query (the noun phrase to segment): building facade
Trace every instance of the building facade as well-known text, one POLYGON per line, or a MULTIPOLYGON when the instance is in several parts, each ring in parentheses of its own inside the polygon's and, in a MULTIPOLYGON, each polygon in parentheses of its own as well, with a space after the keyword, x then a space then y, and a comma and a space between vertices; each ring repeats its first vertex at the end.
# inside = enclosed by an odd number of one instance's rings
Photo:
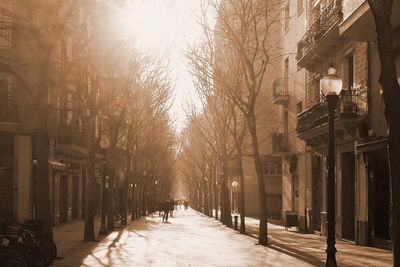
MULTIPOLYGON (((29 47, 32 43, 32 36, 19 30, 14 26, 19 24, 24 17, 10 11, 20 10, 14 7, 12 1, 5 1, 1 4, 0 21, 0 61, 2 71, 0 73, 0 217, 9 220, 22 222, 26 219, 37 218, 38 202, 38 195, 42 193, 38 190, 37 167, 37 143, 35 139, 38 121, 48 119, 49 153, 48 161, 49 167, 49 186, 51 211, 53 216, 53 224, 65 223, 73 219, 83 219, 85 215, 86 191, 88 182, 87 177, 88 134, 83 120, 80 99, 91 88, 80 86, 76 83, 66 82, 61 85, 54 85, 53 79, 57 80, 59 74, 66 70, 74 59, 81 57, 80 53, 85 51, 80 45, 80 37, 88 35, 88 17, 84 15, 86 6, 79 4, 69 18, 66 24, 67 30, 56 42, 49 65, 49 73, 53 83, 48 83, 49 91, 47 99, 39 98, 35 88, 35 76, 37 68, 37 57, 36 50, 29 47), (35 118, 35 106, 39 103, 47 103, 51 108, 47 118, 35 118), (10 69, 16 66, 24 66, 13 70, 20 76, 10 75, 10 69), (27 92, 21 80, 31 86, 27 92)), ((98 113, 95 124, 95 198, 95 214, 100 214, 101 184, 104 156, 100 148, 99 142, 102 135, 107 133, 107 117, 98 113)), ((110 164, 110 168, 115 167, 114 183, 124 179, 124 168, 118 165, 125 164, 126 157, 124 149, 119 148, 114 151, 110 152, 115 158, 119 158, 119 162, 110 164)))
MULTIPOLYGON (((340 95, 335 115, 336 207, 336 236, 340 239, 350 240, 362 245, 374 245, 390 248, 389 224, 390 220, 390 181, 386 139, 387 131, 383 108, 383 102, 379 80, 380 67, 373 17, 366 1, 316 0, 302 1, 289 1, 283 12, 285 24, 283 28, 284 52, 290 55, 295 52, 295 59, 290 56, 282 60, 282 70, 285 89, 277 89, 275 94, 272 101, 282 107, 285 119, 283 128, 288 130, 288 160, 283 160, 283 210, 293 210, 297 212, 299 230, 306 232, 313 232, 326 235, 327 186, 328 112, 327 104, 320 87, 320 80, 326 75, 328 67, 334 67, 343 81, 343 89, 340 95)), ((392 16, 393 36, 400 30, 398 16, 392 16)), ((395 1, 392 14, 400 14, 399 1, 395 1)), ((395 50, 399 51, 399 37, 394 37, 395 50)), ((397 70, 399 70, 399 54, 397 51, 396 60, 397 70)))

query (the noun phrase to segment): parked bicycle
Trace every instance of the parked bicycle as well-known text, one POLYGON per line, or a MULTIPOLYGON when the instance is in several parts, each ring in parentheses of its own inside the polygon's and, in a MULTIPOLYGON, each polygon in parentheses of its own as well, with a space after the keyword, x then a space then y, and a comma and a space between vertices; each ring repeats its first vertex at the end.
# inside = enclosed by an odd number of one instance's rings
POLYGON ((57 253, 57 249, 53 241, 45 237, 43 229, 45 222, 38 220, 27 220, 24 224, 1 221, 0 224, 0 267, 7 266, 13 267, 38 266, 48 266, 56 257, 57 253))

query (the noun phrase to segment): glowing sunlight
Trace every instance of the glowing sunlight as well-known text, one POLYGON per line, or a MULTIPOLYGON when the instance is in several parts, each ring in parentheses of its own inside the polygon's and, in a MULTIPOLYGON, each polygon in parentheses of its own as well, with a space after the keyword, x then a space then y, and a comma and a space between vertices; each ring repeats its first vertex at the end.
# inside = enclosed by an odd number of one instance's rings
POLYGON ((125 40, 131 40, 135 42, 135 46, 145 51, 168 57, 176 84, 174 104, 170 112, 171 117, 176 121, 175 125, 178 130, 183 127, 185 116, 183 108, 188 102, 196 105, 200 105, 195 95, 192 79, 187 69, 184 56, 184 52, 188 43, 192 44, 200 38, 202 32, 200 27, 194 19, 200 14, 200 0, 194 0, 190 1, 184 0, 147 0, 145 1, 138 0, 126 3, 124 8, 115 13, 115 23, 116 33, 121 38, 125 40))

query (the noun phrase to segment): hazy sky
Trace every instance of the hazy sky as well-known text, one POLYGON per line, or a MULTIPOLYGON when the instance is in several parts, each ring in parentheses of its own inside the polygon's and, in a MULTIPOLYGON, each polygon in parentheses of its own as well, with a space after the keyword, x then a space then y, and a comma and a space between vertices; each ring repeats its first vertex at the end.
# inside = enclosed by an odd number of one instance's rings
POLYGON ((163 54, 168 52, 174 77, 176 81, 175 99, 173 107, 171 111, 171 117, 176 120, 176 126, 179 131, 184 124, 185 116, 183 107, 190 103, 194 103, 199 107, 199 102, 197 99, 184 55, 187 43, 193 43, 201 37, 201 29, 195 19, 199 13, 201 0, 135 0, 129 3, 131 5, 118 15, 118 19, 122 25, 121 32, 127 35, 132 35, 136 42, 137 46, 148 52, 163 54))

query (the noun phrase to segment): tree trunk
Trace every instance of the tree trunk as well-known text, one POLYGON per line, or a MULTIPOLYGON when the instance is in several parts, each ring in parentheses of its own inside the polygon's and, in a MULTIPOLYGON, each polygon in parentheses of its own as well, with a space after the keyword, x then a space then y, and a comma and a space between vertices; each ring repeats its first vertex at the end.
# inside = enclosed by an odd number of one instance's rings
POLYGON ((208 182, 209 190, 209 200, 208 198, 209 206, 209 217, 213 217, 213 193, 212 189, 213 175, 213 168, 210 167, 209 178, 209 184, 208 182))
POLYGON ((49 172, 48 164, 49 150, 49 138, 46 132, 41 132, 36 135, 37 141, 37 163, 38 181, 37 188, 39 193, 37 194, 38 204, 38 218, 45 221, 44 233, 41 233, 52 240, 53 239, 52 224, 52 217, 50 205, 49 172))
POLYGON ((259 245, 268 245, 267 216, 267 208, 266 195, 263 175, 261 158, 259 154, 258 145, 256 126, 254 110, 248 113, 247 120, 248 126, 251 137, 253 150, 253 157, 256 171, 258 180, 259 197, 260 205, 260 214, 259 237, 259 245))
POLYGON ((214 199, 215 215, 215 219, 218 220, 219 218, 218 214, 219 210, 219 203, 218 201, 219 197, 219 193, 217 187, 217 183, 216 185, 217 177, 215 172, 213 176, 214 177, 213 182, 214 199))
POLYGON ((48 109, 48 70, 50 54, 50 49, 43 47, 39 47, 39 69, 38 97, 37 105, 39 105, 38 110, 39 119, 36 144, 37 144, 37 173, 38 177, 37 188, 38 195, 37 199, 38 203, 38 219, 45 220, 44 235, 52 240, 53 240, 52 224, 52 216, 50 202, 49 173, 48 161, 49 157, 49 137, 47 133, 47 126, 49 110, 48 109))
POLYGON ((138 204, 138 218, 140 218, 142 214, 142 197, 143 199, 142 191, 142 187, 140 179, 138 182, 138 188, 137 193, 138 201, 137 206, 138 204))
POLYGON ((204 194, 203 198, 204 204, 204 214, 207 216, 209 216, 209 204, 207 184, 206 180, 203 184, 203 188, 204 188, 203 190, 204 194))
POLYGON ((379 52, 381 70, 380 77, 380 83, 383 88, 383 96, 385 104, 385 114, 389 130, 388 141, 389 160, 390 170, 392 210, 391 219, 391 234, 394 266, 400 266, 400 176, 400 109, 399 105, 400 101, 400 87, 397 80, 395 61, 395 55, 393 47, 392 28, 390 21, 393 1, 376 1, 374 2, 369 0, 369 4, 373 13, 376 27, 378 48, 379 52))
POLYGON ((244 176, 242 162, 242 151, 240 145, 237 150, 238 150, 239 170, 240 185, 239 202, 240 222, 240 232, 241 234, 245 234, 245 192, 244 186, 245 188, 244 180, 244 176))
POLYGON ((84 236, 84 241, 95 241, 94 224, 94 208, 95 172, 95 137, 95 112, 91 110, 88 120, 88 124, 87 139, 88 143, 87 166, 86 189, 85 217, 84 236))
POLYGON ((233 226, 232 221, 231 207, 230 202, 230 198, 228 185, 227 172, 227 160, 224 160, 223 169, 222 180, 223 182, 221 186, 222 186, 223 190, 223 205, 224 209, 223 212, 224 216, 224 220, 223 222, 226 226, 231 227, 233 226))
POLYGON ((146 194, 147 188, 147 179, 146 179, 143 184, 143 186, 141 194, 142 195, 141 202, 142 216, 146 216, 146 211, 148 199, 146 194))
POLYGON ((110 175, 109 179, 108 198, 107 220, 107 231, 114 231, 114 217, 115 213, 114 196, 114 191, 115 175, 114 171, 109 169, 109 173, 110 175))
POLYGON ((221 209, 220 216, 220 222, 224 224, 225 224, 225 214, 226 216, 225 209, 225 189, 224 185, 225 183, 224 178, 224 174, 221 174, 220 193, 220 200, 219 198, 220 204, 220 211, 221 209))

